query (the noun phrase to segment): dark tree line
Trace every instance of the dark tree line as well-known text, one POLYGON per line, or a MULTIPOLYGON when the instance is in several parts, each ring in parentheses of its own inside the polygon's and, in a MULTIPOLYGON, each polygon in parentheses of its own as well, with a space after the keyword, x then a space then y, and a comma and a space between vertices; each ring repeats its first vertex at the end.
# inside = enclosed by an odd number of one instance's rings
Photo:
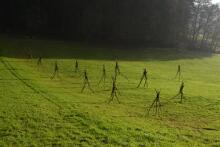
POLYGON ((139 44, 156 46, 161 47, 165 46, 174 47, 189 45, 197 48, 203 46, 207 46, 207 42, 215 47, 218 34, 216 31, 212 31, 218 29, 217 25, 217 15, 218 7, 211 4, 209 0, 104 0, 32 0, 7 0, 0 5, 1 17, 3 21, 0 24, 0 31, 4 33, 13 33, 24 34, 30 36, 54 36, 65 39, 70 39, 80 41, 94 41, 114 43, 139 44))

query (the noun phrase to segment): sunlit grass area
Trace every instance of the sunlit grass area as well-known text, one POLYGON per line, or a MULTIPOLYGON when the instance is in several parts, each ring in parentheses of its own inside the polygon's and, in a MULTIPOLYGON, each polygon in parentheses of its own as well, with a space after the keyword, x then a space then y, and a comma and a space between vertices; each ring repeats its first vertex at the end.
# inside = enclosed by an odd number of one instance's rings
POLYGON ((108 50, 103 47, 98 47, 88 48, 88 45, 68 42, 35 40, 19 39, 12 40, 1 38, 0 47, 2 56, 0 61, 0 145, 21 146, 72 146, 76 145, 83 146, 94 145, 101 146, 105 145, 112 146, 148 146, 152 145, 163 146, 198 146, 207 145, 220 146, 220 110, 220 55, 209 55, 185 50, 159 49, 152 50, 146 49, 127 50, 115 48, 108 50), (117 60, 122 74, 126 75, 127 79, 119 75, 117 79, 117 87, 120 91, 119 99, 121 103, 119 105, 115 99, 111 104, 106 103, 110 99, 112 84, 112 77, 114 73, 115 60, 117 60), (148 110, 155 97, 155 89, 161 89, 161 112, 157 116, 152 110, 148 115, 148 110), (81 94, 81 90, 83 85, 83 70, 87 70, 92 89, 96 92, 93 93, 87 89, 81 94), (144 67, 148 69, 148 87, 144 87, 136 88, 142 75, 144 67), (173 98, 178 92, 183 79, 185 85, 183 102, 180 103, 180 97, 173 98), (105 64, 107 77, 105 87, 102 82, 98 87, 98 83, 102 75, 102 65, 105 64), (52 81, 50 78, 53 72, 55 60, 58 62, 60 77, 56 77, 52 81), (182 73, 181 81, 174 79, 178 65, 181 65, 182 73), (79 65, 79 73, 74 73, 75 61, 77 58, 79 65), (39 56, 43 57, 41 66, 37 66, 37 59, 39 56), (31 59, 23 58, 27 56, 29 50, 35 58, 31 59))

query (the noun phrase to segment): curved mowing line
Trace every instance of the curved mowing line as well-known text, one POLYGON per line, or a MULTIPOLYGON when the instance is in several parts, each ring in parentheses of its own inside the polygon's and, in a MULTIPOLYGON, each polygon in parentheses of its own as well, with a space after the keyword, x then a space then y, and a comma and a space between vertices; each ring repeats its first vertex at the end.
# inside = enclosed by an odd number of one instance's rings
POLYGON ((41 90, 36 88, 32 85, 24 80, 19 74, 15 72, 16 71, 12 69, 14 69, 12 65, 7 61, 4 61, 1 57, 0 60, 1 62, 4 66, 12 75, 26 86, 32 90, 36 93, 38 94, 50 102, 54 104, 58 107, 61 108, 61 106, 55 102, 51 100, 49 95, 45 92, 41 90))

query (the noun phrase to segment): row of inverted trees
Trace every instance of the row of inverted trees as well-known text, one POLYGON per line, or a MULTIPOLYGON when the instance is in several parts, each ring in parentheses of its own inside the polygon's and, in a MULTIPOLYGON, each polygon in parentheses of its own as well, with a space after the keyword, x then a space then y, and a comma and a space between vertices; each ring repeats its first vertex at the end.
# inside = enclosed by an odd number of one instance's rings
POLYGON ((140 44, 154 46, 167 46, 178 47, 183 45, 195 48, 209 49, 213 49, 216 47, 220 29, 219 8, 215 5, 211 4, 211 0, 104 0, 75 0, 22 0, 17 1, 13 0, 7 0, 0 5, 2 13, 1 12, 3 20, 0 24, 0 31, 8 33, 21 33, 31 35, 29 36, 42 35, 47 36, 52 35, 57 37, 66 38, 77 40, 90 41, 103 41, 114 43, 125 43, 140 44))

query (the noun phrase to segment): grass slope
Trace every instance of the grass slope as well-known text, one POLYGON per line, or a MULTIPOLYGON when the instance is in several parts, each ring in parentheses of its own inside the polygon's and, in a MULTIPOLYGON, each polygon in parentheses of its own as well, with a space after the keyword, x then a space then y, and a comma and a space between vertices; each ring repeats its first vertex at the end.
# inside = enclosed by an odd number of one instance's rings
POLYGON ((57 46, 57 42, 34 40, 1 38, 0 45, 2 56, 0 60, 0 146, 87 146, 91 145, 104 146, 204 146, 209 145, 216 146, 220 146, 220 75, 220 55, 214 55, 205 57, 203 53, 194 58, 191 52, 180 52, 157 50, 150 54, 149 50, 111 50, 96 48, 93 50, 70 43, 62 43, 57 46), (117 57, 118 58, 122 73, 127 75, 129 81, 120 76, 118 80, 118 87, 121 93, 119 98, 122 103, 118 104, 115 102, 111 104, 106 103, 110 96, 111 90, 111 77, 114 72, 114 60, 110 60, 117 57), (41 67, 36 66, 37 59, 21 59, 10 57, 4 57, 18 54, 20 58, 31 45, 34 55, 45 54, 61 55, 59 59, 51 58, 43 59, 43 63, 41 67), (179 90, 180 82, 174 79, 178 64, 182 64, 183 76, 185 83, 185 99, 181 105, 178 99, 171 99, 179 90), (162 114, 158 117, 153 114, 147 115, 147 109, 152 102, 155 96, 154 88, 161 89, 162 114), (82 87, 82 72, 87 69, 90 80, 95 93, 91 93, 88 89, 83 93, 80 92, 82 87), (147 67, 149 73, 149 88, 136 88, 142 73, 143 68, 147 67), (108 79, 105 88, 96 85, 101 77, 102 64, 106 65, 108 79), (57 60, 60 68, 60 77, 50 81, 55 59, 57 60), (81 74, 74 73, 74 59, 68 59, 68 52, 71 56, 78 58, 81 74), (54 46, 55 51, 51 50, 54 46))

